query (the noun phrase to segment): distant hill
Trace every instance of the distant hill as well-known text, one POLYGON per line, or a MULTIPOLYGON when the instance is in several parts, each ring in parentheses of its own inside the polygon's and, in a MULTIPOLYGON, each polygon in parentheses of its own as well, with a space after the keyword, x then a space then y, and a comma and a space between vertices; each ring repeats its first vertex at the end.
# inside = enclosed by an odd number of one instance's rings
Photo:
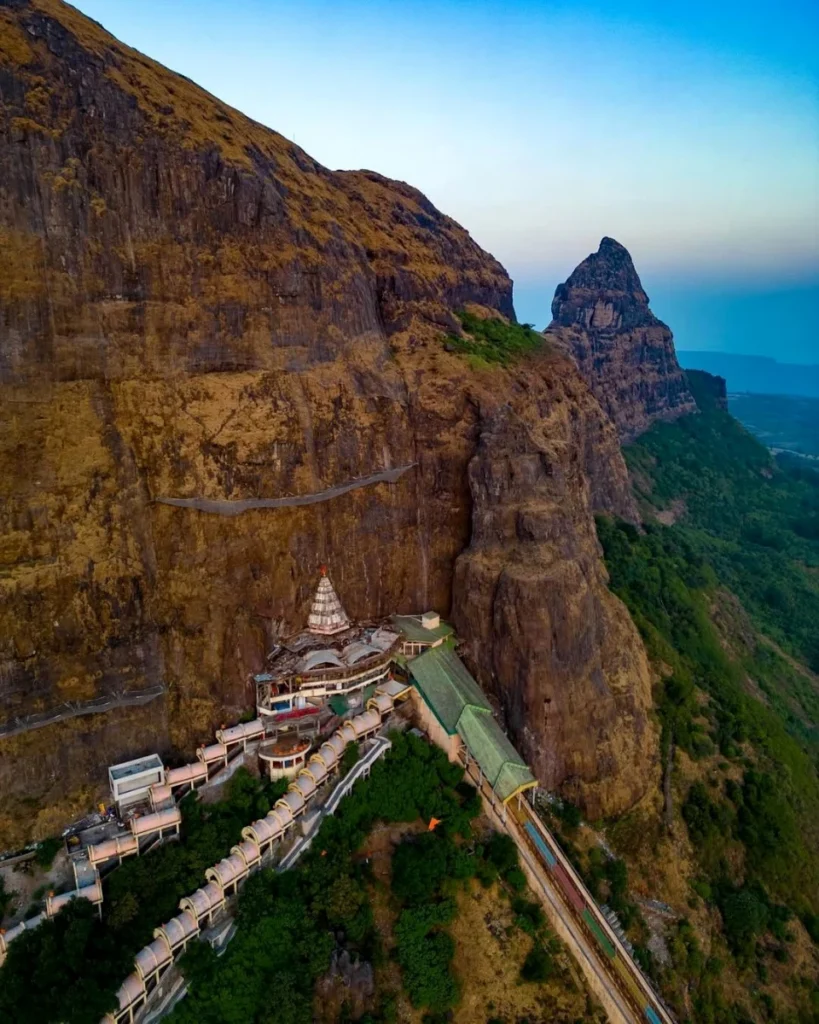
POLYGON ((700 369, 726 378, 728 392, 744 392, 760 394, 774 394, 819 397, 819 365, 802 365, 781 363, 772 358, 705 351, 677 351, 679 362, 686 369, 700 369))

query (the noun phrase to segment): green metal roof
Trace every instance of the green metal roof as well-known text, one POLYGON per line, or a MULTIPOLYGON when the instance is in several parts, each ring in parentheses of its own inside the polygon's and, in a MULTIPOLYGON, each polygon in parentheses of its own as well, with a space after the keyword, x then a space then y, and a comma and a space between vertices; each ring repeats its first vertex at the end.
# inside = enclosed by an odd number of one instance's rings
POLYGON ((458 721, 465 707, 472 706, 491 712, 491 708, 480 688, 456 654, 450 648, 439 647, 431 649, 411 661, 407 667, 430 707, 449 734, 454 735, 457 730, 458 721))
POLYGON ((430 650, 412 661, 408 667, 418 688, 440 722, 450 735, 458 734, 499 798, 505 801, 521 789, 536 785, 536 780, 495 719, 490 706, 480 688, 456 654, 448 648, 439 647, 430 650))
POLYGON ((341 716, 345 715, 351 708, 365 707, 367 701, 374 695, 377 684, 373 683, 363 688, 360 695, 360 699, 351 704, 351 694, 336 694, 329 698, 327 702, 336 715, 341 716))
POLYGON ((407 641, 419 643, 431 643, 449 636, 453 634, 453 628, 445 622, 440 622, 439 626, 429 629, 422 625, 420 617, 407 615, 393 615, 391 619, 394 626, 403 634, 407 641))
POLYGON ((458 723, 458 732, 464 741, 471 755, 475 758, 493 789, 501 800, 506 800, 521 788, 535 784, 535 779, 528 767, 517 752, 491 713, 483 710, 466 707, 463 712, 458 723))

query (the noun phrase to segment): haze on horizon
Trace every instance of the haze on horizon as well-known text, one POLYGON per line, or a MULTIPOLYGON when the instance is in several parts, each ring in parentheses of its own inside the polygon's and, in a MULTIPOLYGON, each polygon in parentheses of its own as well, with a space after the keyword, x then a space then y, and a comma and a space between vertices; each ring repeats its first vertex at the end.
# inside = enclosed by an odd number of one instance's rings
POLYGON ((782 361, 819 363, 819 7, 805 0, 726 0, 720 5, 693 0, 679 6, 632 0, 619 4, 530 0, 369 0, 233 0, 138 0, 75 0, 75 5, 122 39, 297 143, 329 168, 369 168, 414 184, 502 261, 514 279, 518 318, 545 326, 554 288, 608 234, 630 249, 655 312, 673 328, 678 348, 719 350, 773 356, 782 361))

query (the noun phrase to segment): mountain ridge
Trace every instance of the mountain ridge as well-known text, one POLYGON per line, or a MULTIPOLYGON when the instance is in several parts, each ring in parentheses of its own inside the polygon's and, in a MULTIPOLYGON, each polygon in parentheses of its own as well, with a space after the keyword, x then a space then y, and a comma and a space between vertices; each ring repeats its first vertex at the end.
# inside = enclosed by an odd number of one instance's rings
POLYGON ((772 357, 754 356, 723 352, 687 350, 680 350, 678 354, 681 364, 687 369, 701 369, 718 375, 726 379, 729 391, 759 394, 778 394, 799 397, 819 397, 819 364, 802 364, 781 362, 772 357))
POLYGON ((371 172, 330 172, 293 145, 124 45, 59 0, 6 0, 0 7, 3 103, 0 112, 0 398, 13 413, 0 428, 0 699, 5 716, 23 719, 62 704, 165 684, 166 695, 149 705, 78 718, 0 741, 0 843, 53 833, 103 794, 105 764, 156 749, 169 758, 189 755, 216 724, 245 712, 254 698, 249 682, 276 636, 301 626, 319 565, 328 563, 347 610, 358 619, 435 607, 460 623, 477 678, 497 694, 522 751, 550 789, 566 784, 594 816, 630 806, 651 787, 658 759, 647 661, 635 628, 607 587, 592 514, 603 509, 634 520, 636 512, 616 432, 568 357, 541 346, 510 366, 480 366, 446 348, 446 336, 461 333, 460 308, 512 320, 512 283, 500 264, 415 190, 371 172), (514 581, 532 623, 498 687, 492 650, 503 641, 492 600, 501 579, 514 581), (157 496, 219 502, 324 493, 338 496, 300 507, 256 508, 232 519, 154 502, 157 496), (349 491, 348 483, 412 463, 401 479, 349 491), (506 508, 499 508, 486 481, 505 478, 506 508), (595 704, 592 726, 573 710, 595 704))

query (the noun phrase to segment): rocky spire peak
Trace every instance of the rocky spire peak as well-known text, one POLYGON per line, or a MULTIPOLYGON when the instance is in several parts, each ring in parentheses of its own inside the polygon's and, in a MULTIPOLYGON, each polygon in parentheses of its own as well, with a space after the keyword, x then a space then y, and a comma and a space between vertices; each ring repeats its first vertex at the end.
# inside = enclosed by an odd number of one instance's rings
POLYGON ((587 298, 614 293, 626 299, 640 318, 653 317, 648 308, 649 300, 643 288, 630 254, 624 246, 606 235, 601 241, 598 250, 581 262, 565 283, 558 287, 552 306, 553 319, 567 325, 573 321, 577 303, 571 300, 578 298, 576 293, 582 292, 585 306, 587 298))
POLYGON ((612 253, 624 254, 626 258, 631 259, 627 249, 620 243, 609 236, 604 236, 601 240, 597 255, 612 253))
POLYGON ((631 440, 657 419, 668 419, 694 410, 695 406, 676 358, 671 331, 653 313, 630 254, 622 244, 607 236, 601 240, 598 250, 584 259, 564 283, 557 287, 552 305, 553 320, 548 329, 552 336, 570 350, 599 401, 617 426, 622 441, 631 440))

